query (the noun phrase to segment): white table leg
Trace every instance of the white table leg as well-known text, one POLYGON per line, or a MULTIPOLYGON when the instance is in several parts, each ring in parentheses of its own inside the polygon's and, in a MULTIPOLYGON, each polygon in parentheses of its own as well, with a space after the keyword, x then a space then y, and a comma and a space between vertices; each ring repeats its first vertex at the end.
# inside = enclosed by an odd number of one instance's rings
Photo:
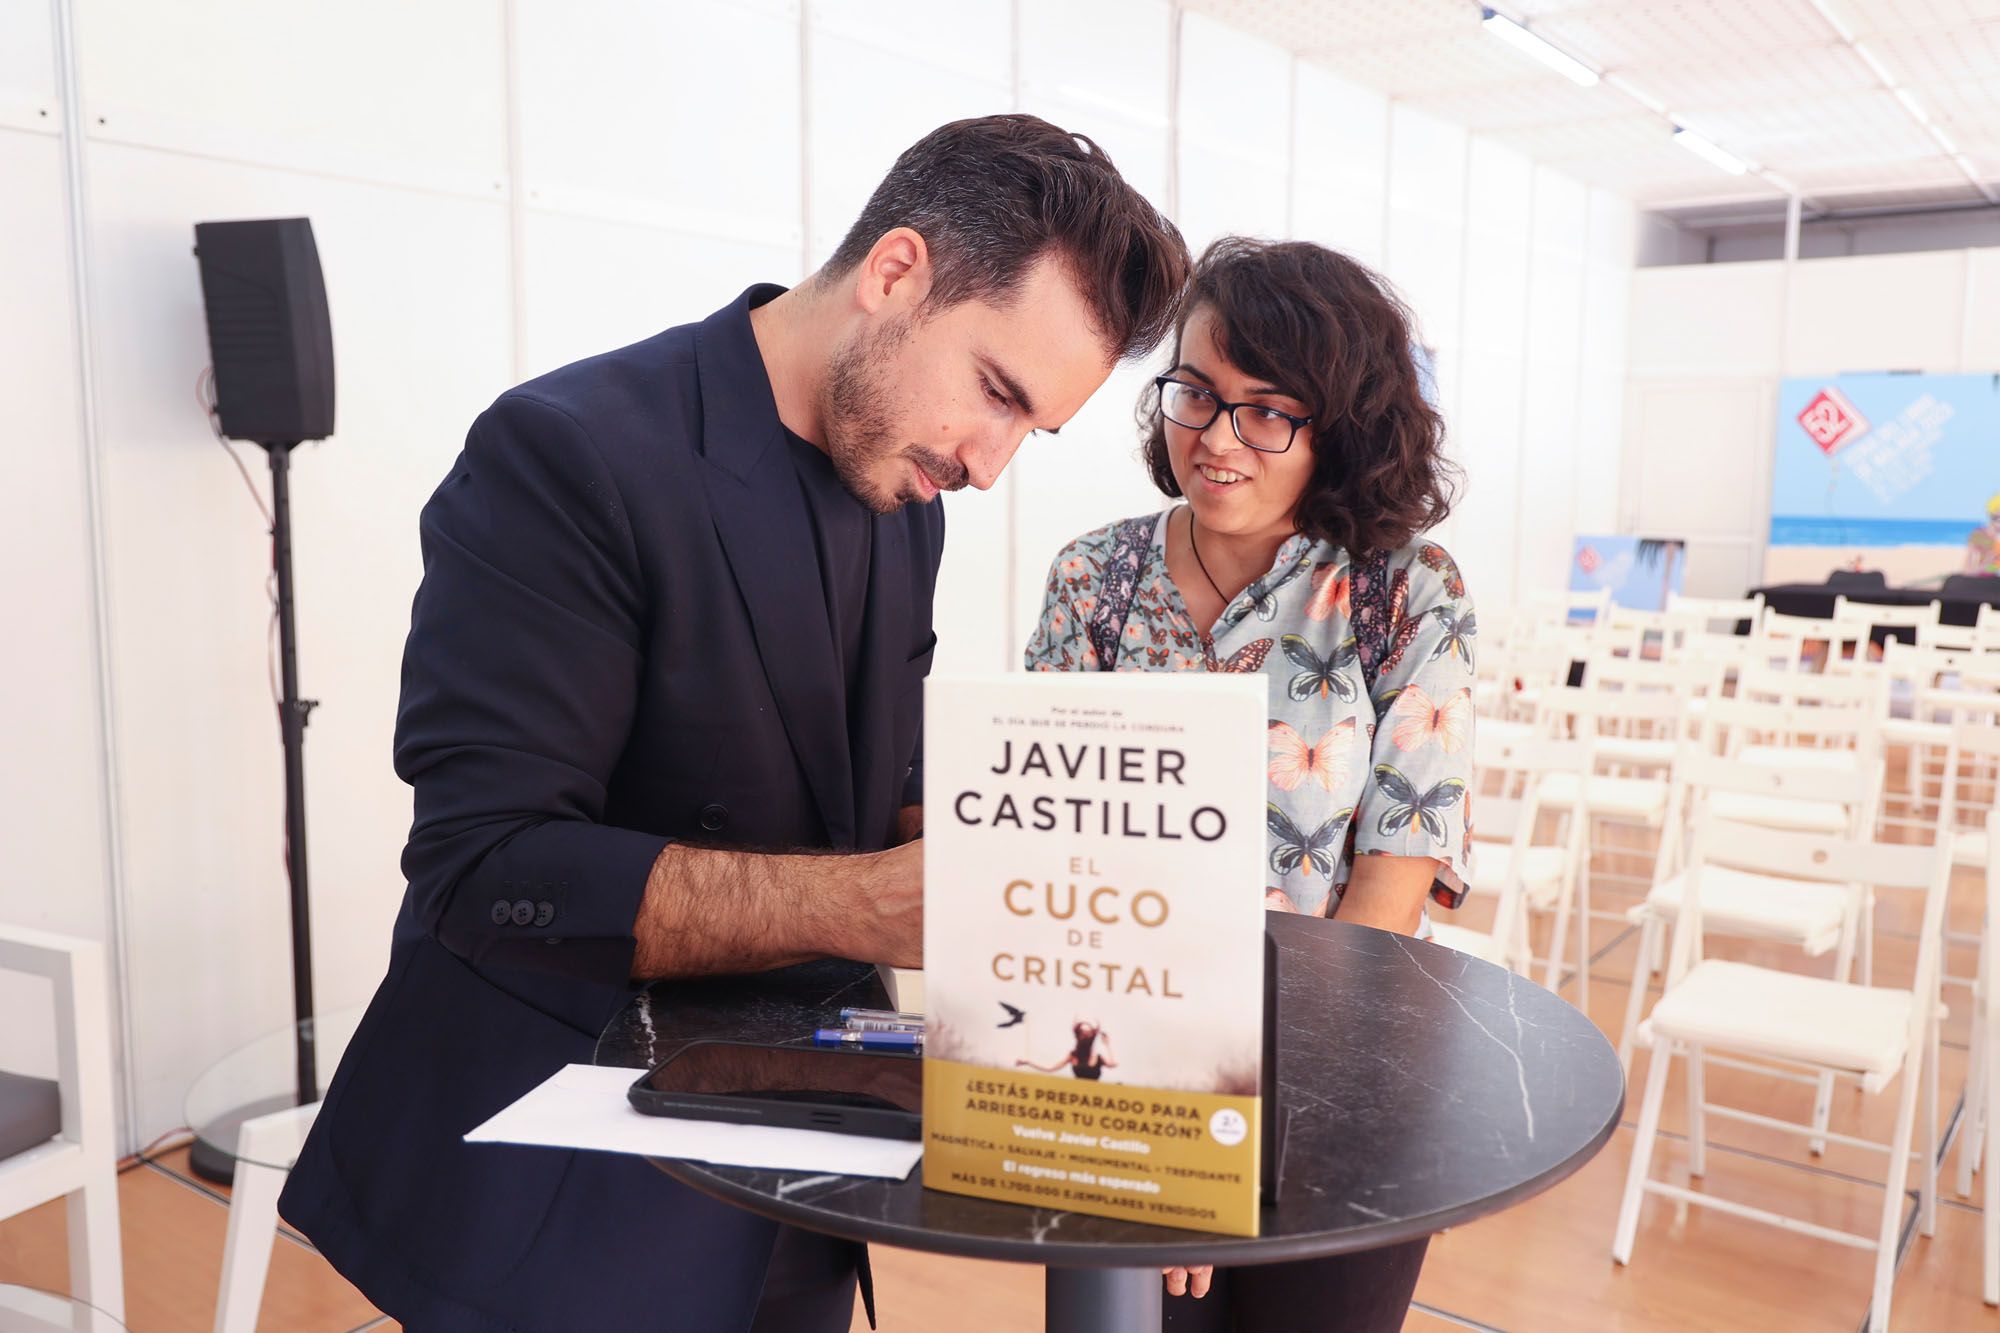
POLYGON ((289 1169, 274 1164, 288 1161, 317 1113, 318 1102, 302 1107, 290 1108, 244 1122, 240 1127, 224 1257, 214 1328, 215 1333, 255 1333, 262 1295, 278 1224, 277 1202, 289 1169))

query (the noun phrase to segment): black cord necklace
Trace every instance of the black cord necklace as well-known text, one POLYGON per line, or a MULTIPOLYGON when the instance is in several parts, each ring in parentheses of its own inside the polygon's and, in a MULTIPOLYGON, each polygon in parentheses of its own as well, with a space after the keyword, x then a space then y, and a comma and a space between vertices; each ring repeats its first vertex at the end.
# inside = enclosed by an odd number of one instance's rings
POLYGON ((1224 595, 1203 561, 1196 544, 1195 533, 1196 525, 1194 513, 1190 507, 1189 512, 1189 530, 1190 548, 1198 566, 1224 606, 1228 606, 1231 600, 1228 596, 1224 595))

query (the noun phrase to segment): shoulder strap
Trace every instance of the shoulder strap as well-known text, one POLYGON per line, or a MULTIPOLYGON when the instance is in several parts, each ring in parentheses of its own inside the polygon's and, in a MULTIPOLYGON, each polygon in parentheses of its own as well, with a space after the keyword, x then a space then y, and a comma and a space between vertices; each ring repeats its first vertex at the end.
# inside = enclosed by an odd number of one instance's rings
POLYGON ((1116 670, 1120 640, 1136 594, 1137 578, 1150 544, 1157 516, 1146 516, 1120 522, 1114 531, 1112 550, 1103 570, 1098 595, 1089 624, 1088 634, 1101 670, 1116 670))
POLYGON ((1353 626, 1357 643, 1357 654, 1368 694, 1372 701, 1380 667, 1388 652, 1392 627, 1389 622, 1389 552, 1379 550, 1356 562, 1352 578, 1353 626))

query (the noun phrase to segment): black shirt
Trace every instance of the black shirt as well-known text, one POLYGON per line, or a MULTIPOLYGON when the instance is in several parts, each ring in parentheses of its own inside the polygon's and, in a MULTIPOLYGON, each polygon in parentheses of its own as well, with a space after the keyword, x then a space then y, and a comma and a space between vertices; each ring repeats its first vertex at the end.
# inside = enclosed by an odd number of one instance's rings
POLYGON ((845 487, 826 452, 787 429, 786 436, 811 521, 828 619, 832 628, 849 710, 860 694, 859 682, 872 547, 872 515, 845 487))

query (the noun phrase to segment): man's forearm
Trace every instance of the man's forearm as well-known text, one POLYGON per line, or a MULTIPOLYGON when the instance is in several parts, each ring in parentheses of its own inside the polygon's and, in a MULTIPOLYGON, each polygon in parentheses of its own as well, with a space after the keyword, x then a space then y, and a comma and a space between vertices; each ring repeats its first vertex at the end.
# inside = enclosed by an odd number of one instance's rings
POLYGON ((668 845, 653 865, 635 927, 634 977, 638 979, 759 971, 828 956, 920 966, 921 906, 920 850, 840 855, 773 854, 668 845))

